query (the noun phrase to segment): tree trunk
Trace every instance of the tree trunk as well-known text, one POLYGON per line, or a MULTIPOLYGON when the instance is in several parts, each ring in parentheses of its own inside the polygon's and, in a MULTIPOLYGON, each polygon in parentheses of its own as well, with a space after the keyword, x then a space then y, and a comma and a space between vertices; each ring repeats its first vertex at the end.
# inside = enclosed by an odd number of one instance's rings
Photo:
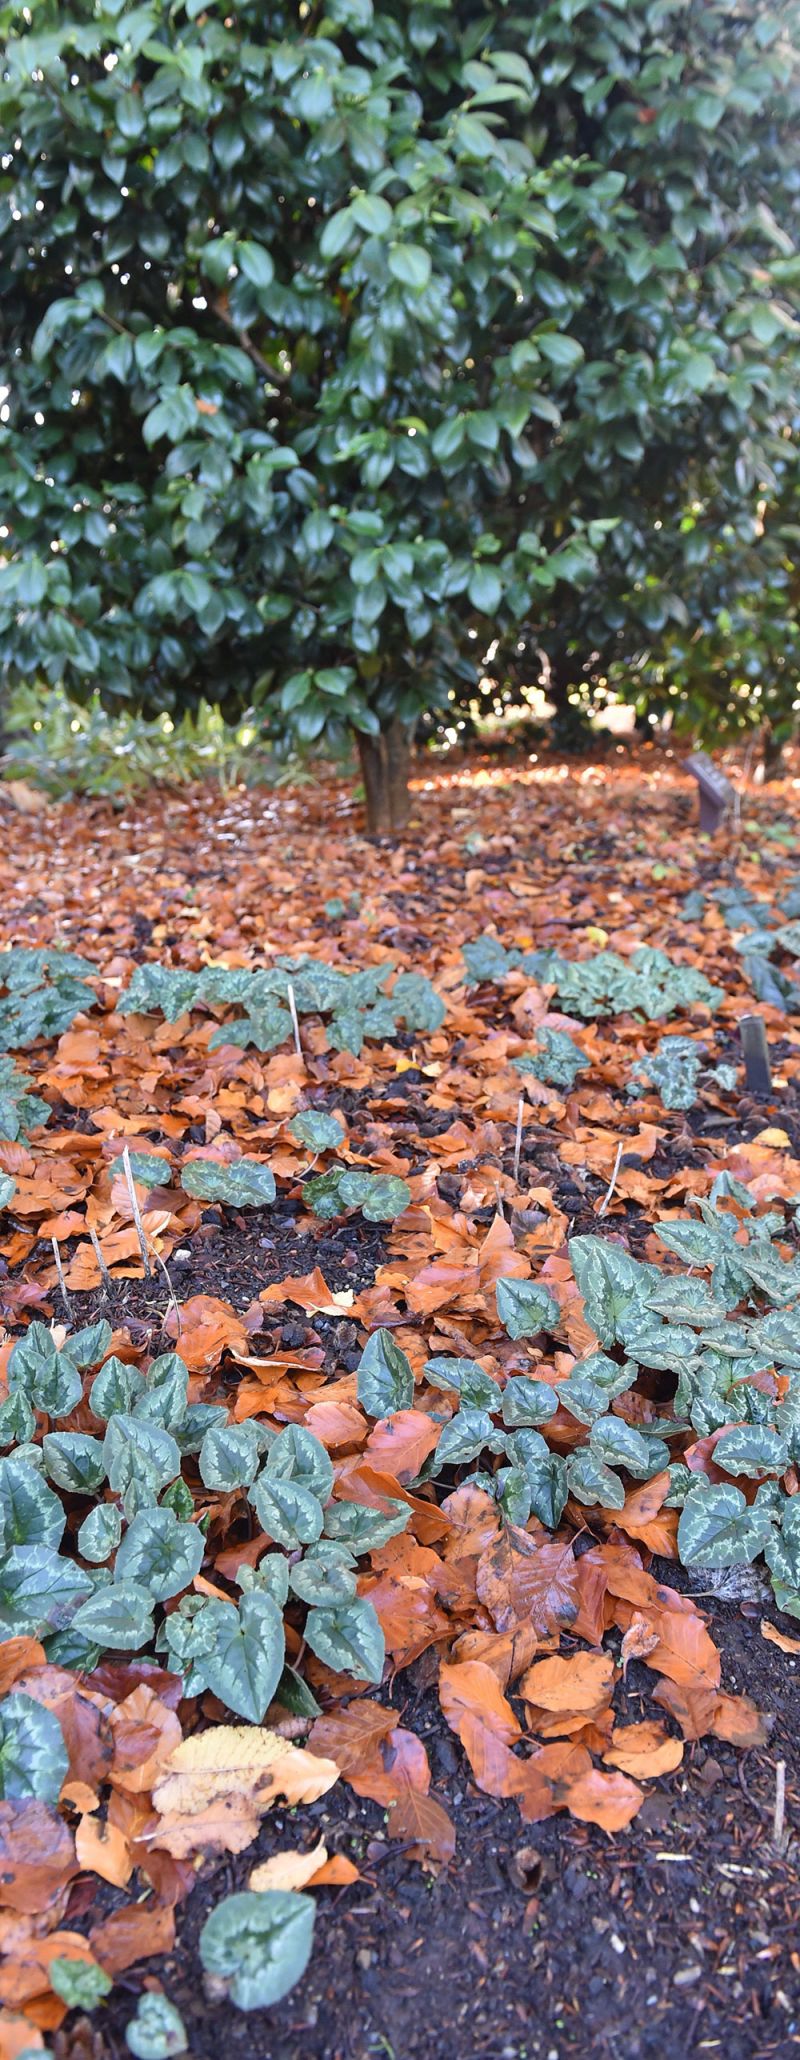
POLYGON ((785 770, 783 762, 784 740, 776 736, 771 724, 767 721, 762 728, 762 755, 764 780, 768 781, 782 777, 785 770))
POLYGON ((408 725, 396 718, 376 736, 357 733, 357 743, 364 785, 368 835, 375 837, 397 837, 407 828, 410 811, 410 799, 408 784, 412 736, 408 725))

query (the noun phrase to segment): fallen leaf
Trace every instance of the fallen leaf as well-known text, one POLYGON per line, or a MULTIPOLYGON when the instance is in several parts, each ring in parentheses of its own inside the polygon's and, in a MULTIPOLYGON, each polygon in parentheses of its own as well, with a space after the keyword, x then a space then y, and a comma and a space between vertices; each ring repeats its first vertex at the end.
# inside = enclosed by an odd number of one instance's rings
POLYGON ((773 1644, 786 1653, 800 1656, 800 1640, 791 1637, 787 1634, 782 1632, 765 1619, 762 1619, 760 1625, 761 1634, 764 1639, 773 1644))
POLYGON ((279 1796, 290 1806, 315 1801, 332 1786, 338 1777, 339 1765, 295 1746, 265 1726, 219 1725, 186 1738, 171 1753, 153 1787, 154 1808, 190 1816, 221 1800, 233 1797, 254 1802, 263 1813, 279 1796))
POLYGON ((321 1837, 318 1844, 306 1852, 288 1851, 276 1853, 253 1869, 247 1882, 250 1890, 261 1892, 268 1890, 300 1890, 312 1881, 328 1861, 328 1851, 321 1837))
POLYGON ((604 1752, 603 1758, 606 1763, 637 1779, 652 1778, 672 1772, 681 1764, 685 1748, 680 1740, 670 1737, 658 1723, 652 1720, 644 1721, 617 1727, 614 1731, 609 1749, 604 1752))

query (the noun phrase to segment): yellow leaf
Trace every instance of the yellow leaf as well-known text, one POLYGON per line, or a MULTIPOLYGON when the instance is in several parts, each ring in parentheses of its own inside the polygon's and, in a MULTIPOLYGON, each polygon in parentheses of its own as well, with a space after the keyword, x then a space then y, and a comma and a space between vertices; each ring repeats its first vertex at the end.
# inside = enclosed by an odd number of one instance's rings
POLYGON ((584 934, 589 941, 602 949, 608 944, 608 934, 601 926, 591 925, 586 927, 584 934))
POLYGON ((324 1842, 321 1838, 319 1843, 308 1852, 285 1851, 273 1855, 267 1860, 254 1868, 249 1878, 248 1886, 252 1891, 262 1892, 268 1890, 298 1890, 307 1885, 327 1861, 328 1855, 324 1842))
POLYGON ((290 1806, 316 1800, 334 1784, 340 1772, 335 1762, 315 1757, 264 1726, 217 1726, 186 1738, 171 1754, 154 1785, 153 1800, 157 1811, 196 1815, 212 1803, 231 1797, 242 1798, 266 1810, 279 1795, 290 1806))
POLYGON ((791 1149, 791 1141, 785 1130, 775 1127, 768 1127, 758 1134, 753 1141, 757 1144, 782 1149, 791 1149))

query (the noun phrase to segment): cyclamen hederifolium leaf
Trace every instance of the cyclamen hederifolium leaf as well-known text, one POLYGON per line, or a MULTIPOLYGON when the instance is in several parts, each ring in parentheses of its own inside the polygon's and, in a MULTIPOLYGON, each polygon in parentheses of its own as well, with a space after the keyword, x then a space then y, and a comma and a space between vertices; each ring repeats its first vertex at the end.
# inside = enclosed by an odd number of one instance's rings
POLYGON ((307 1643, 318 1658, 338 1672, 346 1672, 361 1680, 376 1682, 381 1681, 385 1657, 384 1635, 374 1607, 368 1600, 358 1598, 331 1608, 310 1608, 304 1628, 307 1643))
POLYGON ((274 1480, 293 1481, 310 1491, 323 1504, 327 1502, 333 1489, 334 1471, 329 1455, 319 1439, 301 1425, 288 1425, 272 1442, 265 1463, 265 1475, 274 1480))
POLYGON ((268 1537, 288 1550, 296 1550, 300 1545, 313 1543, 321 1534, 323 1526, 323 1507, 317 1496, 298 1481, 270 1476, 264 1470, 250 1490, 248 1498, 255 1510, 259 1523, 268 1537))
POLYGON ((78 1607, 71 1627, 85 1638, 111 1650, 139 1650, 152 1639, 154 1628, 152 1612, 155 1602, 147 1588, 132 1580, 115 1580, 110 1584, 102 1587, 78 1607))
POLYGON ((133 1403, 132 1414, 136 1419, 162 1426, 167 1431, 175 1432, 183 1421, 186 1412, 188 1391, 188 1369, 184 1360, 174 1351, 155 1358, 149 1367, 142 1390, 133 1403))
POLYGON ((659 1278, 655 1268, 637 1261, 619 1244, 590 1235, 569 1239, 568 1250, 577 1285, 584 1300, 585 1314, 601 1345, 610 1346, 619 1339, 621 1321, 634 1302, 641 1302, 653 1282, 659 1278))
MULTIPOLYGON (((168 1186, 172 1178, 172 1171, 169 1160, 159 1154, 132 1151, 128 1154, 131 1172, 134 1183, 151 1189, 158 1186, 168 1186)), ((112 1178, 119 1176, 125 1177, 125 1158, 121 1155, 111 1160, 108 1171, 112 1178)))
POLYGON ((121 1412, 110 1417, 104 1441, 104 1455, 109 1485, 114 1493, 125 1495, 132 1488, 155 1502, 160 1491, 180 1473, 180 1450, 173 1436, 160 1426, 121 1412))
POLYGON ((443 1428, 430 1465, 431 1472, 437 1474, 447 1465, 461 1465, 479 1456, 483 1450, 501 1453, 506 1450, 505 1433, 497 1431, 488 1412, 463 1406, 443 1428))
POLYGON ((264 2009, 280 2001, 301 1978, 310 1959, 315 1913, 312 1898, 290 1891, 265 1890, 235 1893, 220 1903, 207 1919, 200 1934, 198 1947, 201 1964, 207 1973, 226 1982, 229 1998, 240 2010, 264 2009))
POLYGON ((92 1383, 89 1395, 90 1405, 93 1413, 98 1419, 106 1421, 114 1415, 131 1413, 145 1390, 145 1378, 137 1368, 112 1355, 103 1365, 92 1383))
POLYGON ((82 1959, 58 1956, 48 1962, 48 1978, 54 1993, 71 2008, 90 2012, 102 2002, 113 1986, 112 1979, 99 1964, 88 1962, 82 1959))
POLYGON ((683 1564, 704 1567, 720 1567, 749 1563, 763 1550, 771 1534, 771 1524, 768 1514, 748 1506, 741 1490, 728 1483, 711 1483, 701 1477, 688 1493, 679 1519, 678 1534, 678 1551, 683 1564))
POLYGON ((185 1162, 181 1172, 181 1186, 194 1198, 211 1203, 218 1202, 237 1208, 263 1207, 275 1201, 276 1189, 274 1175, 269 1167, 253 1158, 243 1158, 231 1164, 223 1164, 211 1158, 198 1157, 185 1162))
POLYGON ((774 1581, 783 1587, 793 1590, 800 1590, 800 1497, 784 1497, 780 1532, 768 1534, 764 1549, 764 1553, 774 1581))
POLYGON ((605 1466, 623 1468, 635 1479, 646 1480, 662 1470, 668 1462, 668 1448, 659 1437, 648 1437, 618 1416, 607 1415, 595 1421, 591 1428, 588 1448, 592 1457, 605 1466))
POLYGON ((122 1529, 122 1516, 115 1504, 100 1503, 86 1516, 77 1533, 77 1547, 82 1557, 94 1565, 106 1562, 119 1543, 122 1529))
POLYGON ((7 1800, 34 1798, 49 1805, 56 1805, 68 1770, 69 1759, 60 1724, 54 1713, 22 1692, 13 1692, 0 1700, 0 1798, 7 1800))
POLYGON ((357 1400, 366 1413, 377 1419, 412 1407, 414 1394, 414 1375, 409 1360, 393 1339, 391 1331, 380 1327, 370 1336, 362 1354, 357 1371, 357 1400))
POLYGON ((789 1462, 788 1448, 778 1431, 766 1423, 735 1424, 731 1429, 723 1431, 714 1448, 714 1462, 726 1474, 756 1478, 770 1475, 779 1476, 785 1472, 789 1462))
POLYGON ((145 1991, 139 1997, 135 2013, 125 2029, 126 2044, 137 2060, 171 2060, 171 2056, 181 2055, 188 2050, 188 2041, 184 2024, 179 2012, 165 1996, 159 1993, 145 1991))
POLYGON ((590 1062, 580 1048, 567 1033, 541 1027, 536 1033, 538 1050, 522 1054, 510 1061, 514 1068, 522 1074, 529 1074, 548 1085, 570 1089, 580 1071, 588 1069, 590 1062))
POLYGON ((0 1449, 27 1443, 33 1436, 36 1426, 35 1413, 23 1391, 19 1389, 8 1396, 0 1406, 0 1449))
POLYGON ((221 1425, 206 1432, 201 1443, 198 1462, 201 1480, 206 1488, 230 1494, 239 1487, 249 1487, 255 1478, 260 1460, 260 1442, 255 1425, 248 1421, 238 1425, 221 1425))
POLYGON ((351 1563, 351 1555, 334 1542, 320 1541, 299 1563, 291 1568, 289 1578, 292 1591, 299 1599, 310 1605, 322 1608, 336 1607, 354 1600, 357 1593, 357 1579, 351 1563))
POLYGON ((474 1360, 439 1355, 427 1361, 423 1369, 425 1377, 432 1386, 447 1391, 457 1391, 463 1405, 475 1409, 487 1409, 496 1411, 500 1407, 501 1397, 498 1385, 474 1360))
POLYGON ((531 1428, 523 1428, 509 1436, 507 1443, 508 1455, 514 1466, 524 1473, 531 1499, 531 1512, 547 1529, 556 1530, 568 1497, 566 1463, 562 1456, 552 1453, 539 1432, 531 1428))
POLYGON ((12 1637, 22 1634, 41 1636, 64 1628, 70 1623, 81 1600, 92 1592, 93 1582, 88 1573, 47 1545, 14 1547, 0 1556, 0 1630, 12 1637))
POLYGON ((115 1579, 137 1583, 147 1591, 154 1601, 164 1601, 190 1586, 201 1567, 205 1549, 203 1532, 194 1524, 180 1523, 171 1508, 144 1509, 133 1518, 118 1549, 115 1565, 115 1579))
POLYGON ((411 1192, 406 1182, 398 1176, 374 1174, 349 1168, 341 1173, 338 1184, 338 1191, 342 1208, 359 1208, 367 1221, 374 1222, 392 1221, 405 1212, 411 1202, 411 1192))
POLYGON ((60 1543, 66 1523, 66 1515, 59 1498, 47 1485, 35 1467, 16 1454, 0 1460, 0 1553, 7 1553, 15 1546, 45 1546, 55 1549, 60 1543))
POLYGON ((577 1362, 568 1378, 558 1385, 558 1402, 580 1422, 590 1425, 610 1408, 610 1402, 633 1385, 637 1370, 634 1362, 625 1361, 621 1367, 604 1353, 599 1352, 588 1355, 584 1360, 577 1362))
POLYGON ((306 1110, 300 1112, 291 1119, 288 1127, 293 1138, 317 1154, 337 1147, 343 1140, 346 1134, 343 1126, 337 1118, 323 1111, 306 1110))
POLYGON ((214 1600, 207 1603, 201 1617, 203 1651, 196 1656, 196 1666, 206 1685, 234 1713, 253 1723, 261 1723, 274 1695, 284 1667, 285 1643, 282 1612, 268 1593, 261 1591, 242 1594, 239 1606, 214 1600))
POLYGON ((507 1381, 502 1394, 502 1419, 507 1428, 536 1427, 548 1421, 558 1411, 559 1397, 552 1385, 525 1377, 511 1377, 507 1381))
POLYGON ((524 1471, 516 1466, 499 1469, 492 1479, 493 1492, 507 1522, 523 1528, 530 1517, 532 1506, 531 1489, 524 1471))
POLYGON ((286 1606, 289 1592, 289 1560, 280 1552, 269 1552, 262 1557, 255 1570, 243 1563, 239 1568, 235 1579, 243 1594, 261 1590, 269 1595, 282 1610, 286 1606))
POLYGON ((105 1461, 102 1441, 83 1433, 71 1432, 52 1432, 43 1437, 42 1448, 45 1469, 50 1480, 66 1492, 84 1494, 95 1492, 105 1480, 105 1461))
POLYGON ((585 1445, 573 1452, 567 1460, 567 1481, 570 1494, 583 1504, 590 1506, 598 1505, 604 1509, 617 1510, 624 1508, 625 1490, 622 1481, 585 1445))
POLYGON ((9 1392, 22 1391, 34 1408, 56 1418, 70 1414, 82 1397, 81 1374, 66 1350, 58 1351, 51 1332, 39 1321, 30 1325, 25 1337, 15 1344, 9 1358, 7 1375, 9 1392))
POLYGON ((358 1554, 378 1549, 407 1527, 412 1512, 407 1505, 399 1501, 393 1502, 389 1512, 363 1504, 347 1501, 336 1501, 329 1504, 325 1512, 324 1531, 326 1537, 349 1546, 358 1554))
POLYGON ((513 1277, 499 1277, 496 1283, 496 1301, 498 1318, 512 1339, 535 1335, 544 1330, 550 1330, 560 1322, 560 1307, 545 1285, 513 1277))

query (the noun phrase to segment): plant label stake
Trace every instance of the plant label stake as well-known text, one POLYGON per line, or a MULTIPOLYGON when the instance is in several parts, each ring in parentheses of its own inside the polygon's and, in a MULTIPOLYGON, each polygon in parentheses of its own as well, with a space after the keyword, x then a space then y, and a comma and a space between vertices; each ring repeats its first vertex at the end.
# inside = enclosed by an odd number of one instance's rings
POLYGON ((764 1020, 759 1014, 748 1014, 741 1017, 740 1032, 744 1057, 747 1089, 757 1099, 763 1101, 771 1098, 773 1087, 770 1062, 764 1020))
POLYGON ((699 825, 701 832, 714 833, 731 807, 735 797, 735 791, 730 781, 713 763, 706 753, 698 752, 687 759, 687 768, 698 782, 700 810, 699 825))

